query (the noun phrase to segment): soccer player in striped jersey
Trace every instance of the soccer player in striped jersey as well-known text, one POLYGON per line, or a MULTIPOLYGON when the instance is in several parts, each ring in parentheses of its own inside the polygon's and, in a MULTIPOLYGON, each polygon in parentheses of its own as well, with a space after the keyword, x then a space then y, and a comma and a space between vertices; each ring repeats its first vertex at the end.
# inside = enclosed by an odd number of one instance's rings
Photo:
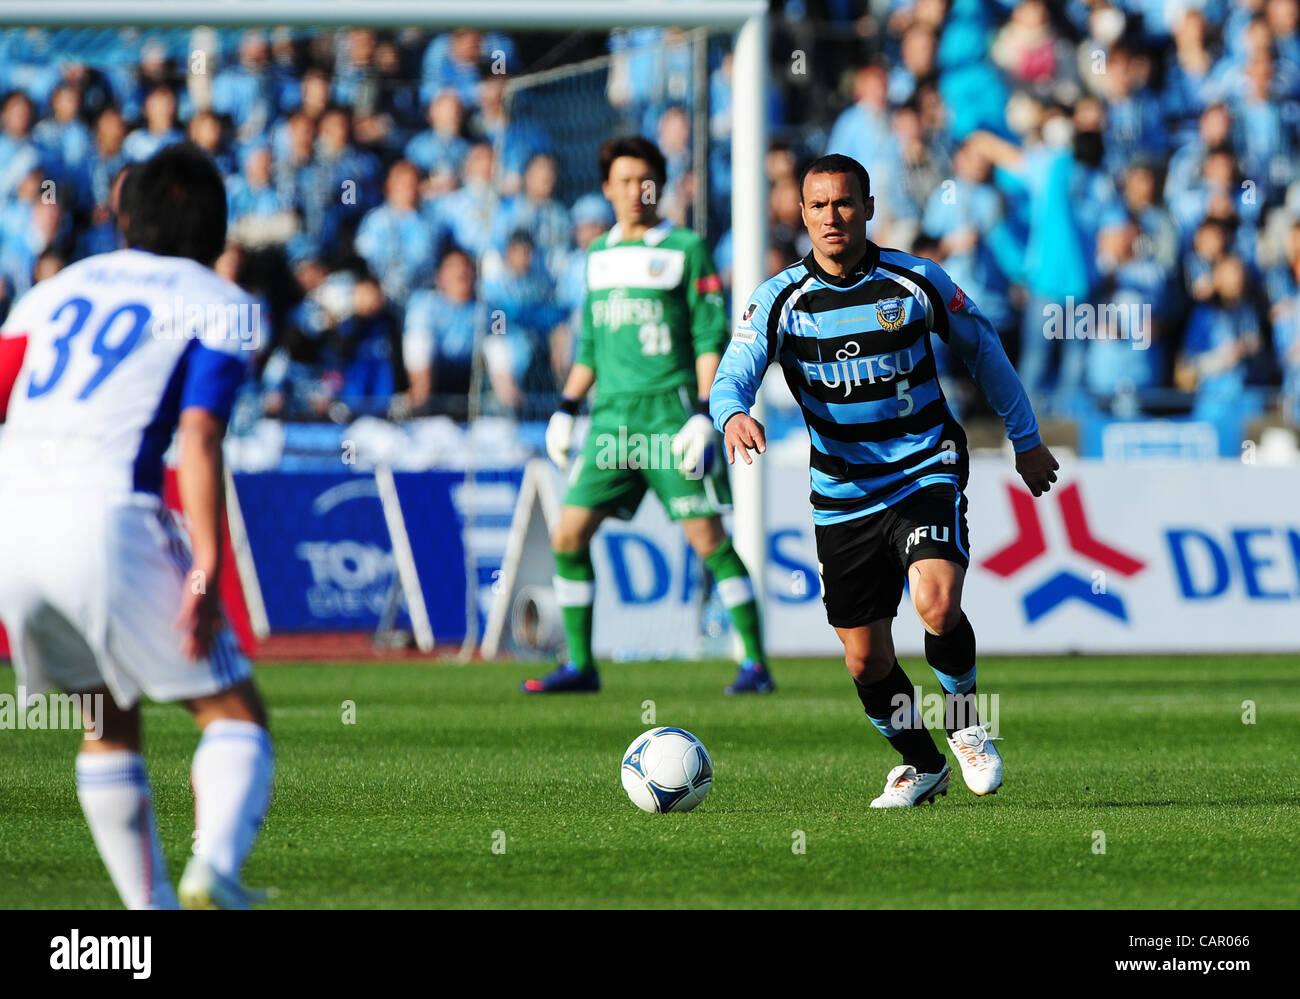
POLYGON ((875 212, 867 172, 856 160, 832 154, 810 163, 801 179, 802 212, 814 247, 807 257, 759 286, 731 338, 712 388, 710 407, 730 462, 766 451, 764 429, 748 415, 767 367, 777 362, 802 409, 810 437, 811 501, 825 608, 845 650, 845 661, 868 717, 902 757, 871 807, 910 807, 947 793, 949 769, 913 702, 913 686, 895 656, 891 631, 906 579, 924 629, 927 660, 945 691, 947 734, 969 789, 979 795, 995 793, 1002 781, 1002 760, 975 711, 976 639, 960 603, 968 555, 965 485, 969 468, 965 433, 949 411, 936 376, 930 333, 938 336, 961 358, 1004 422, 1015 451, 1017 470, 1035 497, 1049 490, 1059 464, 1042 443, 1029 401, 993 327, 936 263, 877 245, 866 238, 866 224, 875 212))
POLYGON ((0 551, 0 615, 10 638, 20 692, 38 695, 53 686, 87 696, 94 707, 75 767, 78 797, 111 878, 127 908, 247 908, 252 896, 240 884, 240 869, 255 840, 272 791, 273 753, 263 703, 230 629, 222 627, 217 583, 221 569, 222 437, 260 327, 252 298, 209 268, 226 244, 225 186, 214 164, 197 147, 173 144, 139 166, 123 196, 127 249, 91 256, 38 284, 17 303, 0 331, 0 551), (190 774, 195 798, 195 845, 177 890, 172 888, 157 832, 151 790, 141 752, 141 697, 185 704, 201 731, 190 774), (162 503, 163 455, 177 430, 177 484, 189 527, 188 537, 162 503))
POLYGON ((727 694, 772 692, 774 682, 764 660, 759 612, 749 573, 722 527, 721 516, 731 500, 726 468, 717 457, 717 437, 708 414, 708 393, 728 334, 719 277, 706 246, 695 232, 658 217, 658 197, 667 177, 665 159, 657 146, 640 136, 607 140, 600 151, 603 191, 615 210, 616 226, 592 241, 587 254, 585 303, 576 359, 546 432, 546 450, 560 468, 569 467, 575 415, 583 398, 595 387, 590 430, 582 452, 574 461, 560 519, 552 538, 556 565, 555 586, 568 642, 569 659, 547 677, 527 680, 522 689, 529 693, 596 691, 600 687, 591 647, 594 576, 589 544, 603 518, 631 518, 648 490, 654 491, 715 579, 719 595, 743 643, 745 656, 727 694))

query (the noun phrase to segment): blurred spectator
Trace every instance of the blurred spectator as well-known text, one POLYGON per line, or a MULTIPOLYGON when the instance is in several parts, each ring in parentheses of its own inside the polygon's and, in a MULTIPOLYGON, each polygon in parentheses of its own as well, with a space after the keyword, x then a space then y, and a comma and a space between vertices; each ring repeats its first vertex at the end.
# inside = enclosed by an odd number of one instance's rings
POLYGON ((161 148, 184 140, 184 135, 177 127, 177 103, 175 93, 169 85, 159 85, 150 91, 144 105, 144 126, 130 133, 124 142, 123 151, 127 159, 134 162, 145 161, 161 148))
POLYGON ((421 173, 429 175, 426 194, 438 194, 453 189, 470 144, 462 135, 463 113, 461 102, 454 90, 446 90, 436 96, 428 105, 428 120, 430 128, 418 134, 406 144, 404 158, 416 166, 421 173))
POLYGON ((40 150, 48 178, 55 181, 69 206, 82 206, 82 197, 88 197, 89 192, 78 189, 78 184, 86 169, 93 152, 94 144, 90 131, 81 120, 81 93, 73 84, 62 83, 54 90, 51 100, 51 116, 36 124, 31 133, 32 140, 40 150))
POLYGON ((221 119, 212 110, 203 110, 195 113, 188 124, 186 131, 187 138, 211 156, 221 172, 228 177, 237 171, 236 159, 226 146, 221 119))
POLYGON ((555 303, 554 283, 537 257, 531 237, 523 230, 510 235, 504 257, 504 266, 497 275, 483 281, 483 297, 490 311, 489 335, 484 342, 484 362, 495 399, 506 410, 521 415, 527 402, 537 411, 527 414, 533 417, 542 415, 549 400, 553 409, 555 390, 564 372, 555 371, 550 358, 568 356, 563 309, 555 303))
POLYGON ((251 143, 244 151, 242 173, 227 179, 228 240, 244 248, 255 249, 288 242, 297 231, 297 220, 292 210, 292 204, 273 183, 271 151, 268 143, 251 143))
MULTIPOLYGON (((1214 290, 1209 300, 1194 309, 1189 320, 1181 355, 1175 370, 1175 384, 1186 391, 1195 391, 1197 398, 1194 416, 1218 423, 1226 419, 1239 422, 1255 408, 1250 403, 1246 387, 1247 362, 1261 347, 1258 318, 1249 294, 1247 269, 1239 257, 1227 255, 1216 264, 1213 274, 1214 290)), ((1232 440, 1228 451, 1236 451, 1236 440, 1232 440)))
POLYGON ((342 379, 337 401, 346 409, 333 408, 330 417, 340 422, 358 414, 381 416, 387 414, 393 395, 406 391, 405 373, 400 364, 402 345, 398 324, 392 310, 386 303, 378 281, 368 274, 358 280, 354 286, 352 314, 337 327, 338 350, 342 369, 342 379))
MULTIPOLYGON (((887 73, 882 65, 873 64, 859 68, 854 77, 854 104, 843 112, 836 121, 827 144, 826 152, 848 155, 862 163, 869 173, 873 192, 892 191, 901 167, 897 140, 890 126, 887 95, 887 73)), ((887 221, 879 214, 868 223, 868 237, 874 239, 878 238, 887 221)), ((877 203, 879 208, 885 207, 883 199, 877 203)))
POLYGON ((1274 304, 1270 314, 1276 360, 1282 375, 1282 407, 1284 418, 1295 426, 1300 426, 1300 223, 1292 227, 1287 265, 1274 273, 1270 286, 1270 299, 1274 304))
POLYGON ((230 119, 240 140, 245 141, 264 134, 278 112, 278 95, 276 77, 270 64, 270 51, 266 35, 261 29, 250 29, 241 36, 236 64, 222 69, 214 76, 212 92, 212 110, 230 119))
POLYGON ((538 127, 527 121, 512 121, 505 108, 505 93, 508 79, 503 75, 493 74, 485 78, 480 85, 477 94, 478 110, 471 124, 471 130, 476 138, 490 143, 500 169, 499 187, 502 195, 509 196, 518 192, 522 185, 522 174, 529 160, 539 152, 551 152, 551 144, 545 133, 538 127))
POLYGON ((20 181, 13 197, 0 208, 0 274, 16 298, 32 287, 36 262, 55 242, 64 219, 56 199, 43 195, 42 186, 45 180, 42 170, 33 169, 20 181))
POLYGON ((0 201, 13 196, 20 183, 34 170, 41 166, 41 156, 32 136, 34 117, 34 105, 30 98, 22 91, 11 91, 0 100, 0 201))
POLYGON ((476 102, 479 83, 486 69, 490 75, 502 75, 510 71, 514 61, 514 44, 506 37, 495 33, 486 35, 472 29, 459 29, 433 38, 424 56, 420 91, 421 101, 427 104, 441 90, 451 88, 459 94, 463 103, 468 105, 476 102))
POLYGON ((462 187, 434 200, 431 209, 434 224, 448 231, 457 246, 478 258, 489 248, 493 220, 498 210, 500 197, 493 183, 493 148, 485 142, 473 145, 466 155, 462 170, 462 187))
POLYGON ((1274 60, 1269 51, 1260 51, 1251 56, 1246 68, 1247 83, 1238 111, 1241 133, 1241 165, 1247 176, 1252 178, 1259 187, 1258 198, 1262 203, 1278 199, 1296 174, 1294 162, 1296 147, 1297 109, 1295 104, 1283 101, 1275 85, 1274 60))
POLYGON ((1186 139, 1173 154, 1169 162, 1165 187, 1166 198, 1172 198, 1194 187, 1206 156, 1211 149, 1227 148, 1232 136, 1232 119, 1226 106, 1221 103, 1211 103, 1200 112, 1196 134, 1186 139))
POLYGON ((1060 352, 1055 388, 1064 395, 1082 385, 1084 341, 1070 338, 1050 339, 1043 324, 1052 309, 1071 316, 1073 301, 1083 301, 1088 296, 1094 249, 1084 235, 1081 217, 1093 210, 1090 205, 1075 202, 1071 194, 1080 168, 1073 153, 1073 127, 1063 116, 1049 116, 1041 125, 1042 140, 1022 149, 984 131, 972 136, 979 153, 1004 171, 1011 180, 1029 195, 1026 206, 1027 240, 1023 254, 1023 282, 1028 294, 1022 315, 1020 350, 1017 368, 1030 398, 1041 397, 1050 386, 1053 355, 1060 352))
POLYGON ((122 189, 128 174, 134 169, 138 169, 137 165, 123 162, 109 181, 103 200, 96 203, 92 212, 89 227, 82 229, 75 241, 77 258, 115 250, 123 247, 125 243, 122 233, 126 222, 120 218, 120 202, 122 189))
POLYGON ((1050 84, 1057 78, 1061 64, 1057 51, 1057 40, 1051 29, 1047 7, 1041 0, 1024 0, 1015 6, 1008 22, 998 33, 991 50, 993 61, 1015 79, 1026 84, 1050 84))
POLYGON ((135 66, 121 65, 116 67, 114 86, 124 118, 130 123, 147 116, 146 106, 148 98, 157 87, 164 87, 174 93, 180 81, 164 42, 157 38, 148 38, 141 44, 139 62, 135 66))
POLYGON ((910 246, 920 228, 921 212, 935 189, 950 176, 951 165, 944 149, 928 144, 916 106, 909 104, 894 112, 891 125, 899 147, 898 170, 893 179, 893 189, 877 200, 878 212, 882 207, 890 217, 887 240, 889 245, 910 246))
POLYGON ((546 267, 553 273, 558 273, 563 257, 571 242, 571 223, 569 213, 554 196, 557 178, 556 163, 549 154, 538 154, 529 163, 525 171, 523 191, 503 204, 493 220, 491 246, 499 252, 504 252, 510 234, 519 231, 527 232, 546 267))
POLYGON ((284 149, 274 146, 273 171, 276 185, 285 199, 303 213, 311 197, 310 188, 314 180, 313 162, 315 153, 316 125, 312 118, 304 112, 298 111, 290 115, 284 125, 283 134, 286 138, 284 149))
POLYGON ((420 289, 411 294, 406 313, 402 343, 402 354, 409 381, 409 402, 413 412, 433 411, 449 412, 462 418, 467 411, 473 368, 474 347, 480 311, 476 301, 474 264, 468 255, 456 248, 444 255, 438 267, 435 289, 420 289))
MULTIPOLYGON (((581 311, 585 303, 587 251, 595 237, 608 230, 614 223, 615 219, 612 208, 603 195, 592 193, 577 199, 571 213, 573 247, 565 253, 563 262, 558 271, 556 294, 558 303, 567 313, 567 323, 574 334, 579 329, 582 319, 581 311)), ((561 359, 566 368, 571 365, 572 357, 571 352, 561 359)))
POLYGON ((1184 283, 1184 297, 1193 305, 1210 301, 1214 293, 1214 269, 1228 251, 1228 236, 1224 225, 1217 220, 1206 219, 1196 228, 1191 247, 1183 256, 1182 267, 1184 283))
POLYGON ((334 329, 351 315, 354 302, 354 275, 345 271, 330 273, 322 260, 306 256, 294 267, 294 276, 303 297, 286 318, 283 336, 278 336, 262 371, 263 408, 268 415, 293 419, 318 418, 326 415, 342 383, 341 366, 334 329))
POLYGON ((1162 157, 1165 153, 1166 138, 1160 104, 1147 85, 1147 62, 1125 47, 1117 46, 1111 52, 1102 76, 1106 127, 1104 135, 1106 164, 1113 171, 1119 171, 1136 157, 1162 157))
POLYGON ((416 167, 406 160, 399 160, 390 168, 385 185, 385 202, 368 213, 359 226, 355 241, 356 250, 379 278, 385 295, 393 302, 404 303, 413 289, 427 283, 432 276, 439 240, 433 224, 420 210, 419 175, 416 167))
POLYGON ((1143 234, 1137 221, 1125 214, 1102 228, 1097 245, 1099 284, 1094 295, 1095 323, 1085 344, 1087 388, 1095 394, 1108 395, 1156 386, 1162 373, 1164 352, 1158 329, 1169 273, 1153 252, 1153 242, 1143 234))
POLYGON ((361 217, 378 202, 378 161, 370 154, 357 149, 351 143, 351 115, 345 108, 330 107, 321 117, 315 145, 315 156, 300 180, 299 205, 304 215, 304 229, 314 242, 333 256, 342 257, 361 217))
POLYGON ((977 141, 968 141, 960 146, 953 158, 954 178, 935 188, 925 203, 922 226, 925 235, 937 241, 943 266, 957 285, 965 291, 994 326, 1005 335, 1013 325, 1009 282, 998 263, 995 248, 999 240, 1013 240, 1014 236, 1006 232, 1001 196, 990 183, 992 164, 979 150, 977 141))
POLYGON ((888 88, 889 103, 895 107, 903 105, 914 97, 917 87, 936 73, 935 59, 937 48, 935 32, 928 26, 919 23, 909 27, 902 37, 900 49, 900 63, 894 67, 889 77, 888 88))
POLYGON ((692 100, 693 62, 690 40, 682 29, 645 27, 612 32, 607 45, 612 56, 607 92, 610 103, 625 113, 624 130, 652 135, 664 109, 674 103, 688 103, 692 100))
POLYGON ((1191 5, 1184 9, 1176 24, 1173 36, 1175 44, 1174 57, 1167 69, 1162 103, 1165 116, 1172 124, 1177 142, 1185 142, 1195 134, 1196 121, 1207 105, 1207 85, 1214 62, 1206 43, 1206 20, 1202 11, 1191 5))

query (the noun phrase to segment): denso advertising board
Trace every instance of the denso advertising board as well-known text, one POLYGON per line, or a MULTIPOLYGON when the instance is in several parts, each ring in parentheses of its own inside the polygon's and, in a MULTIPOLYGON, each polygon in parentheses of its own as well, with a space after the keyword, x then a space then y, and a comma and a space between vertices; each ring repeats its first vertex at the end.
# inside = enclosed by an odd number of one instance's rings
MULTIPOLYGON (((971 562, 962 602, 975 628, 981 653, 1114 653, 1210 651, 1300 651, 1300 468, 1256 466, 1234 462, 1113 464, 1067 460, 1051 492, 1034 500, 1007 459, 973 459, 968 487, 971 562)), ((767 642, 772 655, 839 654, 839 644, 824 618, 818 585, 806 478, 768 472, 767 642)), ((893 634, 900 654, 923 654, 923 632, 905 593, 893 634)))

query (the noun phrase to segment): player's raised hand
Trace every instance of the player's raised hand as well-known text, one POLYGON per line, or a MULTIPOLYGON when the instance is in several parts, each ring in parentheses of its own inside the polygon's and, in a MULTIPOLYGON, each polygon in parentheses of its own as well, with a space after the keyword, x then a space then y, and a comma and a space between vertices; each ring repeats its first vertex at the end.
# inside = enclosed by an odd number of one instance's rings
POLYGON ((1024 452, 1017 453, 1015 464, 1016 469, 1033 495, 1037 497, 1049 491, 1052 483, 1057 481, 1056 471, 1060 466, 1047 447, 1041 444, 1036 447, 1024 452))
POLYGON ((735 464, 735 454, 739 453, 746 464, 754 463, 748 453, 751 449, 762 455, 766 451, 765 431, 761 423, 744 413, 737 413, 728 419, 725 426, 724 443, 728 464, 735 464))
POLYGON ((175 621, 175 626, 181 633, 181 651, 186 658, 193 661, 207 656, 212 648, 213 638, 222 625, 218 593, 214 587, 192 585, 192 580, 196 578, 197 570, 190 573, 183 591, 181 606, 175 621))

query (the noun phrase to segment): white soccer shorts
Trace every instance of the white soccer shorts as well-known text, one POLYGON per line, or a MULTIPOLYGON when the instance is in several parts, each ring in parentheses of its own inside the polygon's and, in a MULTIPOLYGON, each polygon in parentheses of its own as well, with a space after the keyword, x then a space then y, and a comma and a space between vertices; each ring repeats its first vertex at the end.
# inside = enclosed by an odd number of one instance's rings
POLYGON ((158 498, 137 494, 116 504, 95 496, 70 497, 51 493, 0 494, 0 618, 6 629, 20 687, 34 695, 54 686, 73 693, 106 686, 119 706, 128 709, 144 695, 159 702, 178 701, 217 693, 253 675, 251 665, 239 649, 230 627, 220 629, 208 658, 187 660, 180 650, 181 633, 174 625, 192 562, 187 535, 158 498))

